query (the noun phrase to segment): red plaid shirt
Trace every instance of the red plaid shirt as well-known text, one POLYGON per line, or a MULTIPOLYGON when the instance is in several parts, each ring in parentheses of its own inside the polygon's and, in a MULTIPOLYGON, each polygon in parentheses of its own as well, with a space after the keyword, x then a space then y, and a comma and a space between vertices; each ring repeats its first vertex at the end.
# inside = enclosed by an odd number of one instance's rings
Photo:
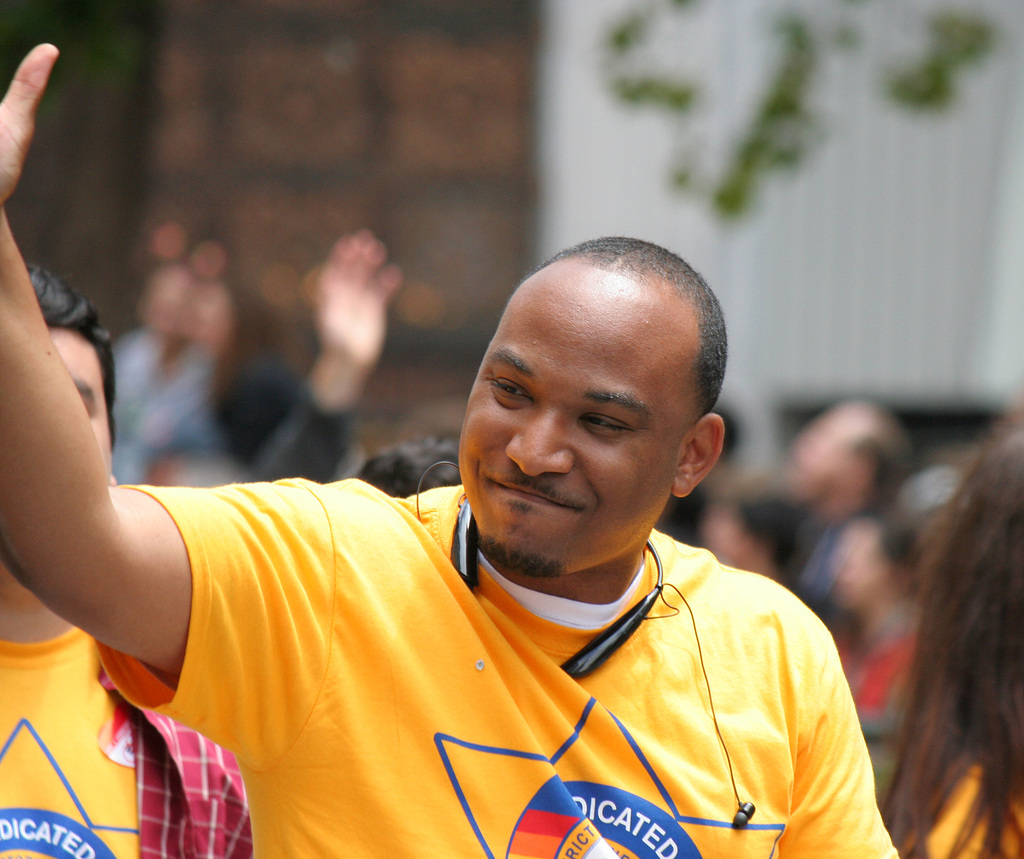
MULTIPOLYGON (((133 708, 136 777, 138 797, 140 859, 249 859, 253 854, 250 824, 243 783, 234 756, 196 732, 163 715, 133 708)), ((116 689, 104 672, 100 677, 101 684, 111 692, 116 689)))

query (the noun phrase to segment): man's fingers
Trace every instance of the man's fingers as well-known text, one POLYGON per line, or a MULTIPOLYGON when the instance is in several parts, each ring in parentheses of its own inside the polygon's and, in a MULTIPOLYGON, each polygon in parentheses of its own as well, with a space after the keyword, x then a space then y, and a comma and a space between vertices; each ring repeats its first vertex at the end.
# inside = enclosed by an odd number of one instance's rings
POLYGON ((387 263, 387 249, 369 230, 365 228, 344 236, 336 242, 320 271, 318 293, 346 291, 354 295, 363 292, 373 292, 388 301, 402 282, 402 271, 397 265, 387 263))
POLYGON ((58 49, 50 44, 42 44, 37 46, 23 59, 16 72, 0 108, 9 113, 11 118, 30 132, 38 106, 44 92, 49 76, 58 56, 58 49))
POLYGON ((31 88, 37 89, 45 86, 51 70, 59 54, 58 49, 53 45, 46 42, 35 47, 28 53, 19 66, 15 74, 14 79, 31 88))
POLYGON ((49 76, 59 52, 53 45, 44 44, 36 47, 23 59, 0 105, 0 202, 5 201, 13 191, 19 176, 33 134, 36 111, 44 93, 49 76))

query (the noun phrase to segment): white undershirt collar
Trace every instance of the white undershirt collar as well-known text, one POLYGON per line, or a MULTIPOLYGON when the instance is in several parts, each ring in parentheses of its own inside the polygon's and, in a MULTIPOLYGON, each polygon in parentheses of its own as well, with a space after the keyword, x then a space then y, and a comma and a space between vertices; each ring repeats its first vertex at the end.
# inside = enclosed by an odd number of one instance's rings
POLYGON ((606 626, 620 615, 635 593, 643 577, 646 552, 636 574, 621 597, 612 603, 602 604, 587 603, 536 591, 512 582, 497 571, 482 554, 478 551, 478 563, 502 589, 506 591, 515 601, 532 613, 544 619, 566 627, 583 630, 596 630, 606 626))

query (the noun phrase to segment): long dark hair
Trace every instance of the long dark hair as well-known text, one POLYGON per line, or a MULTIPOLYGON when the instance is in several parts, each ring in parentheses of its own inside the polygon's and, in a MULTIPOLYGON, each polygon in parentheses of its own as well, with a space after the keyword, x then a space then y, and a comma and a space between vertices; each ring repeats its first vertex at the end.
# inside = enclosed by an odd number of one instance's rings
POLYGON ((921 614, 917 649, 908 684, 909 696, 896 751, 896 767, 883 807, 887 825, 904 859, 930 859, 926 839, 959 783, 976 767, 980 778, 977 796, 948 857, 955 859, 980 829, 984 832, 981 859, 998 858, 1003 837, 1008 832, 1024 837, 1014 806, 1024 798, 1024 429, 1017 428, 989 439, 967 471, 957 491, 935 521, 923 551, 921 572, 921 614))

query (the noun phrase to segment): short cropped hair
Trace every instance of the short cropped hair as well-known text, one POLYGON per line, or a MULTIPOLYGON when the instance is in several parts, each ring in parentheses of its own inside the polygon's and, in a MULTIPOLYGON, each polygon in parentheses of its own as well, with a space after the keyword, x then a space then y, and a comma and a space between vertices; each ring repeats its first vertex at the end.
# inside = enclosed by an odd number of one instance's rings
POLYGON ((28 272, 47 326, 74 331, 81 335, 95 350, 100 364, 110 437, 112 445, 116 434, 113 408, 115 396, 115 372, 111 337, 108 331, 100 324, 96 308, 89 300, 60 277, 38 265, 28 265, 28 272))
POLYGON ((531 272, 524 280, 557 261, 576 258, 584 259, 596 267, 615 272, 625 272, 642 277, 657 276, 672 284, 680 296, 690 303, 697 315, 700 341, 698 354, 693 367, 700 413, 705 415, 716 406, 724 381, 728 350, 725 321, 719 301, 702 276, 678 255, 656 244, 644 240, 625 237, 603 237, 580 243, 555 254, 531 272))

